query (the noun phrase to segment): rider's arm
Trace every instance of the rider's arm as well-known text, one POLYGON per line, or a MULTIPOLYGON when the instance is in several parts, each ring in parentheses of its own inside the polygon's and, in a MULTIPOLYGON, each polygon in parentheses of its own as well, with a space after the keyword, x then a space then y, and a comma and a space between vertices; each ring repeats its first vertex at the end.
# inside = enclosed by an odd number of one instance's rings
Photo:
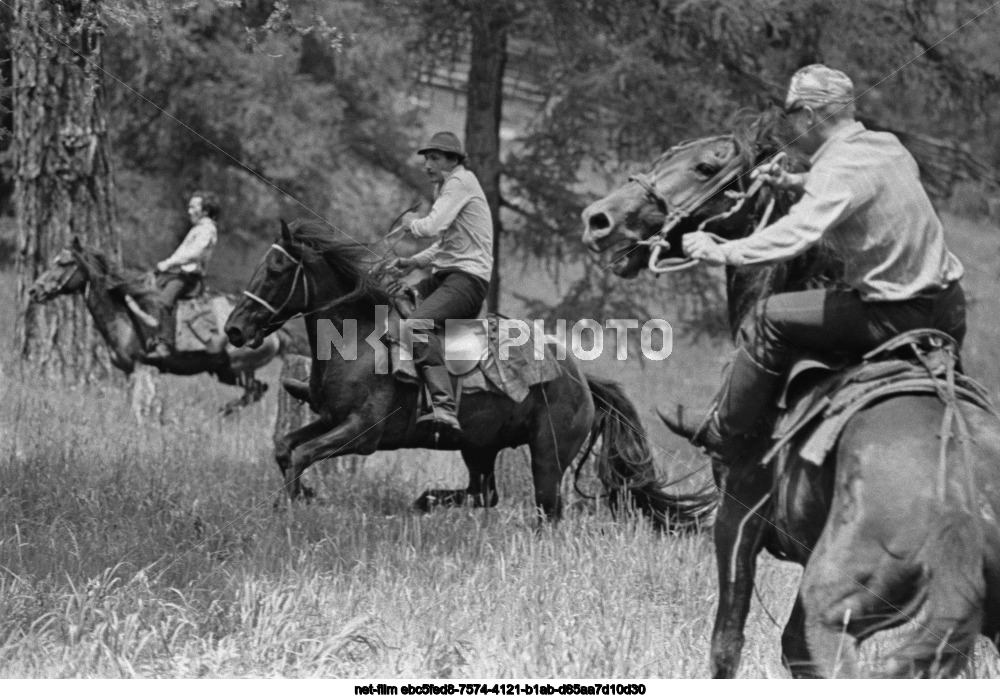
POLYGON ((825 234, 851 215, 873 196, 874 192, 866 191, 864 174, 841 163, 834 162, 824 167, 818 162, 805 182, 803 197, 792 206, 788 214, 754 235, 719 245, 727 264, 739 266, 774 263, 795 257, 816 243, 825 234))
POLYGON ((187 263, 197 261, 210 246, 214 243, 216 235, 216 226, 210 222, 200 222, 190 230, 182 243, 170 257, 159 264, 165 268, 178 267, 187 263))
POLYGON ((445 181, 437 198, 434 203, 430 212, 426 217, 412 221, 409 229, 416 238, 428 238, 438 236, 448 228, 472 197, 472 193, 458 177, 451 176, 445 181))
POLYGON ((424 250, 414 255, 410 258, 411 262, 418 268, 426 268, 432 264, 440 248, 440 242, 436 242, 424 250))

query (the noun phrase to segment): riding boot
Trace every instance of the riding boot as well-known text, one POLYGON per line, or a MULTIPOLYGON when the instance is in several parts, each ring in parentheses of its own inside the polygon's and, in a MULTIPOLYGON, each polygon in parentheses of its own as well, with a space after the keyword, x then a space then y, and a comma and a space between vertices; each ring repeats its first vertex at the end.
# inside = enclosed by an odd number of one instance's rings
POLYGON ((175 312, 173 308, 161 308, 159 326, 159 330, 155 338, 155 347, 146 354, 147 359, 167 359, 175 353, 174 339, 176 330, 175 312))
MULTIPOLYGON (((737 461, 740 455, 747 452, 746 436, 773 404, 775 396, 783 380, 783 374, 761 366, 742 346, 737 353, 722 391, 698 428, 689 433, 691 443, 704 449, 709 455, 728 463, 737 461)), ((672 421, 661 412, 660 416, 670 427, 672 421)))
POLYGON ((461 428, 456 414, 455 405, 454 389, 447 368, 443 366, 430 365, 423 367, 422 374, 430 395, 432 405, 429 412, 418 417, 416 421, 416 427, 432 427, 435 434, 435 442, 442 438, 446 441, 452 441, 461 438, 461 428))

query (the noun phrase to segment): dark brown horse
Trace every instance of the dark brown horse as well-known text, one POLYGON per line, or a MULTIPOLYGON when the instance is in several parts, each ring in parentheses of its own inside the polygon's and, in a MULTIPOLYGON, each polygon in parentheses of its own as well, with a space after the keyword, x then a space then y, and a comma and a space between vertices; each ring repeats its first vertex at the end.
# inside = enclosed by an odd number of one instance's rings
POLYGON ((75 238, 72 244, 55 255, 48 268, 37 277, 28 291, 32 302, 45 303, 59 295, 82 294, 98 330, 110 349, 112 363, 127 374, 131 374, 138 364, 147 363, 165 373, 187 375, 208 372, 224 384, 238 386, 244 389, 243 395, 224 406, 222 413, 228 414, 260 399, 268 386, 254 377, 255 371, 265 366, 283 351, 282 337, 276 337, 256 348, 237 348, 226 344, 217 351, 177 352, 165 359, 147 362, 143 339, 144 329, 140 321, 128 307, 122 285, 127 282, 141 286, 138 274, 123 273, 99 250, 84 246, 75 238))
MULTIPOLYGON (((379 336, 378 312, 393 300, 371 273, 373 264, 362 247, 336 240, 332 232, 312 224, 281 224, 281 234, 257 268, 245 294, 225 326, 230 340, 235 346, 257 345, 292 316, 305 315, 313 361, 309 385, 298 390, 318 415, 316 420, 276 441, 276 457, 290 498, 305 494, 299 478, 310 465, 327 457, 406 448, 436 448, 432 436, 414 430, 418 390, 378 368, 385 349, 363 339, 379 336), (318 322, 330 322, 343 334, 346 319, 356 322, 357 356, 351 360, 332 350, 329 359, 318 359, 318 322)), ((469 487, 464 491, 426 492, 417 503, 426 509, 434 499, 446 505, 468 502, 476 506, 494 506, 498 500, 494 472, 495 460, 501 449, 527 445, 530 451, 536 503, 540 516, 555 519, 561 515, 560 486, 562 476, 589 439, 601 437, 604 444, 598 458, 598 472, 615 505, 628 497, 659 526, 681 530, 697 527, 705 507, 714 497, 674 497, 662 491, 635 408, 615 384, 585 375, 571 358, 561 360, 559 377, 531 387, 529 395, 520 404, 499 393, 475 392, 462 396, 459 415, 464 436, 458 447, 469 471, 469 487)))
MULTIPOLYGON (((711 646, 712 674, 730 678, 737 672, 754 582, 757 555, 762 549, 806 567, 796 601, 782 637, 783 661, 795 676, 853 675, 855 643, 845 643, 844 631, 858 643, 878 631, 912 621, 879 673, 889 676, 955 675, 966 666, 980 632, 1000 643, 1000 421, 992 414, 969 403, 959 403, 970 438, 967 461, 953 439, 947 451, 945 493, 937 491, 944 405, 935 395, 904 395, 879 401, 852 418, 821 469, 803 460, 798 451, 809 432, 792 445, 785 469, 759 463, 768 448, 771 423, 762 425, 752 448, 739 463, 712 463, 721 499, 714 532, 721 591, 711 646)), ((585 209, 585 241, 594 251, 613 251, 618 275, 633 276, 653 263, 660 272, 684 265, 680 236, 699 227, 728 239, 749 235, 762 214, 764 197, 749 188, 749 170, 778 151, 774 116, 762 115, 730 135, 707 138, 680 145, 659 157, 648 175, 638 177, 585 209), (661 243, 649 245, 666 229, 661 243)), ((766 294, 802 288, 828 279, 837 269, 820 248, 802 259, 760 270, 726 270, 733 332, 766 294)))

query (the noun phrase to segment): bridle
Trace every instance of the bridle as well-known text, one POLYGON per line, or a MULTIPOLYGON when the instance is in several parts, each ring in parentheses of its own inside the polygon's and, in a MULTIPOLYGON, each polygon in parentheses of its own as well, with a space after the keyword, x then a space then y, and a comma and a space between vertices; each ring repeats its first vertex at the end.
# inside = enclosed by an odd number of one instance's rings
MULTIPOLYGON (((259 304, 272 313, 269 323, 273 321, 292 300, 295 295, 300 279, 303 283, 304 299, 304 307, 308 307, 310 298, 308 277, 306 276, 303 260, 292 255, 279 244, 275 243, 270 247, 281 253, 296 265, 293 281, 287 297, 279 306, 275 307, 267 301, 247 290, 243 290, 243 295, 259 304)), ((289 317, 286 321, 306 315, 304 311, 289 317)), ((266 254, 264 259, 261 264, 266 261, 266 254)))
MULTIPOLYGON (((729 209, 702 221, 696 230, 703 233, 707 224, 727 219, 741 210, 745 204, 756 196, 764 185, 763 180, 757 178, 748 189, 734 192, 725 189, 734 181, 739 181, 743 165, 738 158, 733 158, 699 187, 690 192, 678 201, 670 202, 656 189, 649 174, 640 174, 629 177, 629 181, 639 184, 665 216, 660 231, 649 238, 635 244, 651 247, 648 269, 655 274, 677 272, 699 265, 699 260, 686 257, 660 259, 662 254, 670 250, 671 246, 667 239, 668 234, 681 222, 689 217, 712 198, 721 192, 736 201, 729 209)), ((772 194, 769 200, 763 217, 755 229, 754 234, 766 226, 772 215, 775 201, 772 194)), ((673 151, 694 146, 714 138, 710 137, 681 144, 673 151)), ((720 236, 709 233, 718 242, 727 242, 720 236)), ((783 159, 785 154, 780 152, 774 158, 783 159)))

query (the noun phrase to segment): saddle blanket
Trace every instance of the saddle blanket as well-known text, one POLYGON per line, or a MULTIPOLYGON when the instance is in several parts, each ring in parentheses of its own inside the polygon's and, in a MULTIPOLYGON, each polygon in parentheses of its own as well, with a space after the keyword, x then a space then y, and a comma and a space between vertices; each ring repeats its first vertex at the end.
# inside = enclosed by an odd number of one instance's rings
MULTIPOLYGON (((454 338, 450 333, 444 341, 446 355, 456 354, 451 349, 459 346, 461 355, 472 360, 447 361, 451 374, 462 376, 462 393, 482 391, 503 393, 516 402, 522 402, 527 396, 531 386, 553 380, 561 375, 562 370, 551 350, 551 346, 545 345, 544 359, 535 359, 533 346, 530 342, 516 345, 509 340, 505 343, 502 359, 499 331, 499 318, 493 314, 484 319, 465 325, 466 331, 454 338), (485 327, 485 333, 469 332, 468 328, 480 324, 485 327), (476 342, 481 343, 481 347, 476 347, 476 342)), ((397 380, 415 384, 419 382, 417 371, 412 359, 401 355, 398 345, 398 330, 393 332, 394 321, 390 315, 390 363, 392 374, 397 380)))
POLYGON ((210 353, 217 353, 223 351, 227 342, 224 330, 225 322, 235 306, 227 297, 220 295, 204 296, 179 300, 176 309, 176 325, 175 344, 178 352, 195 352, 206 351, 210 353))

